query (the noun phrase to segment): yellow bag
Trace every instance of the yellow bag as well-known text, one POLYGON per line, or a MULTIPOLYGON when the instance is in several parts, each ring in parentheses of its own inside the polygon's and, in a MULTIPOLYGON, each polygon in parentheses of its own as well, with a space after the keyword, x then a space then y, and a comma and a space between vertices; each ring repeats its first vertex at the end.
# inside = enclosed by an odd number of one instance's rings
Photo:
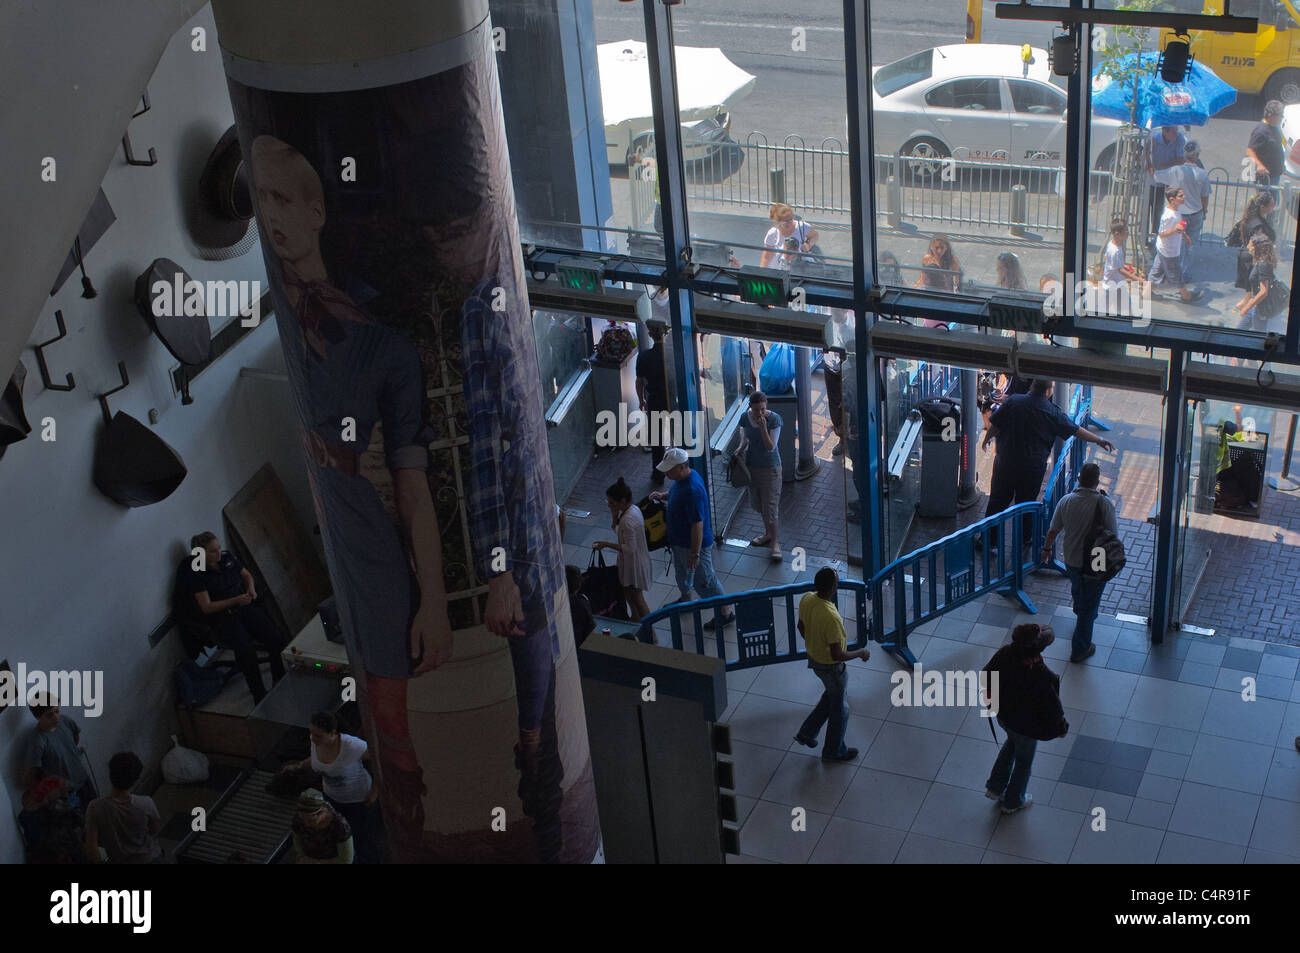
POLYGON ((667 545, 667 535, 666 506, 662 503, 652 501, 648 496, 637 504, 642 513, 648 549, 652 551, 662 548, 667 545))

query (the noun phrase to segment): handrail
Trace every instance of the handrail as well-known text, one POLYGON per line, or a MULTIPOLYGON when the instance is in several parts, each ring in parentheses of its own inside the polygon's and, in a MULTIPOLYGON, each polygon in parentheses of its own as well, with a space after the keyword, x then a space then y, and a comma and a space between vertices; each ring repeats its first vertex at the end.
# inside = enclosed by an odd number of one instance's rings
POLYGON ((725 453, 732 441, 743 417, 748 408, 748 401, 747 397, 743 400, 734 400, 715 430, 710 441, 710 449, 718 453, 725 453))
POLYGON ((593 374, 593 369, 590 361, 583 360, 578 370, 572 373, 546 412, 545 419, 548 428, 558 427, 575 404, 584 387, 593 374))
MULTIPOLYGON (((692 601, 671 603, 642 618, 637 634, 639 641, 654 645, 653 625, 665 619, 670 623, 673 649, 683 650, 682 616, 689 614, 694 620, 694 649, 697 654, 706 655, 701 617, 705 611, 734 604, 736 613, 737 659, 727 660, 727 641, 723 638, 715 638, 715 654, 725 662, 727 672, 768 664, 804 659, 808 654, 798 649, 795 597, 816 589, 813 580, 692 601), (774 599, 785 599, 785 651, 778 651, 775 618, 771 604, 774 599)), ((858 636, 854 645, 865 645, 868 587, 863 580, 840 578, 837 590, 854 592, 858 636)))
POLYGON ((1025 574, 1037 567, 1045 530, 1044 503, 1035 501, 1022 503, 982 519, 916 551, 896 559, 873 577, 870 596, 874 606, 871 638, 887 650, 914 665, 916 660, 906 641, 910 631, 975 598, 995 591, 1015 597, 1029 613, 1037 610, 1023 589, 1025 574), (1010 523, 1010 548, 995 545, 994 532, 1006 539, 1010 523), (886 611, 885 583, 892 584, 892 612, 886 611), (1028 554, 1023 551, 1027 519, 1031 537, 1028 554), (938 579, 942 572, 944 580, 941 599, 938 579))

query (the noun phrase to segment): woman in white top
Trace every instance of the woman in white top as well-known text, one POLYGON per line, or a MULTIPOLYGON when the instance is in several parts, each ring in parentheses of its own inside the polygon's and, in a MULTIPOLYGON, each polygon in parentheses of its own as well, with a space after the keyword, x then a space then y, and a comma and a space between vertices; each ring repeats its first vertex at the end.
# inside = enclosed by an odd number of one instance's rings
POLYGON ((368 759, 368 746, 366 740, 339 731, 337 718, 333 713, 321 711, 312 715, 309 726, 310 756, 300 762, 291 762, 283 766, 284 771, 312 770, 322 776, 324 793, 336 810, 348 821, 353 833, 356 863, 380 863, 377 803, 378 789, 363 761, 368 759))
POLYGON ((760 261, 760 267, 772 267, 790 271, 793 256, 786 251, 786 240, 794 237, 797 243, 796 248, 797 252, 809 252, 820 236, 816 228, 797 218, 792 207, 783 203, 778 203, 771 206, 769 216, 774 223, 764 237, 765 250, 760 261))
POLYGON ((606 490, 606 499, 613 519, 611 527, 617 531, 617 542, 601 541, 592 542, 594 551, 609 548, 619 553, 618 563, 619 575, 631 613, 631 621, 640 621, 649 611, 644 594, 650 585, 651 566, 643 519, 640 509, 632 503, 632 492, 621 476, 617 482, 606 490))

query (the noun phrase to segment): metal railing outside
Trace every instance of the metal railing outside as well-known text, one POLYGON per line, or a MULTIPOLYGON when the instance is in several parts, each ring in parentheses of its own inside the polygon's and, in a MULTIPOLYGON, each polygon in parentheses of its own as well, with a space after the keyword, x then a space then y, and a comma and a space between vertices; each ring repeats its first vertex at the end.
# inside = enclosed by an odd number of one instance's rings
MULTIPOLYGON (((895 227, 904 221, 935 222, 1041 233, 1064 229, 1064 168, 953 159, 936 160, 928 172, 912 171, 921 167, 889 154, 875 155, 877 213, 895 227)), ((784 202, 805 213, 849 215, 848 151, 839 140, 830 136, 814 147, 795 134, 774 145, 763 133, 754 132, 744 142, 745 162, 729 177, 721 167, 710 175, 710 159, 696 161, 688 178, 687 198, 694 202, 766 209, 773 202, 784 202)), ((1220 245, 1259 186, 1231 178, 1225 169, 1210 169, 1211 192, 1199 245, 1220 245)), ((1110 220, 1104 204, 1114 178, 1110 172, 1089 171, 1090 231, 1101 235, 1110 220)), ((655 182, 630 173, 634 230, 653 218, 655 182)), ((1288 182, 1283 188, 1282 204, 1286 209, 1296 205, 1300 190, 1288 182)), ((1289 246, 1289 230, 1282 228, 1281 244, 1289 246)))

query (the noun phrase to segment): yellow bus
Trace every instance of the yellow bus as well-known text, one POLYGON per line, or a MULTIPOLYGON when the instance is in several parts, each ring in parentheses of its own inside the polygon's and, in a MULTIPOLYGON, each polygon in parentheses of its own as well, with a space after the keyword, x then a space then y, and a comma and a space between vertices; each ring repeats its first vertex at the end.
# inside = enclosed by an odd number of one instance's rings
MULTIPOLYGON (((1266 99, 1277 99, 1288 105, 1300 100, 1300 0, 1236 0, 1232 7, 1233 14, 1259 17, 1258 31, 1255 35, 1204 31, 1191 31, 1192 51, 1197 61, 1210 68, 1222 79, 1243 94, 1263 94, 1266 99)), ((966 42, 981 43, 983 20, 993 21, 995 0, 967 0, 966 42)), ((1219 15, 1223 13, 1223 0, 1164 0, 1155 9, 1219 15)), ((1018 21, 1003 21, 996 25, 990 22, 990 42, 1020 42, 1019 38, 1005 39, 1000 36, 1006 27, 1018 21)), ((1173 37, 1172 31, 1162 31, 1160 49, 1173 37)), ((1046 35, 1050 35, 1051 24, 1036 24, 1046 35)), ((1045 37, 1039 37, 1035 45, 1046 46, 1045 37)))

